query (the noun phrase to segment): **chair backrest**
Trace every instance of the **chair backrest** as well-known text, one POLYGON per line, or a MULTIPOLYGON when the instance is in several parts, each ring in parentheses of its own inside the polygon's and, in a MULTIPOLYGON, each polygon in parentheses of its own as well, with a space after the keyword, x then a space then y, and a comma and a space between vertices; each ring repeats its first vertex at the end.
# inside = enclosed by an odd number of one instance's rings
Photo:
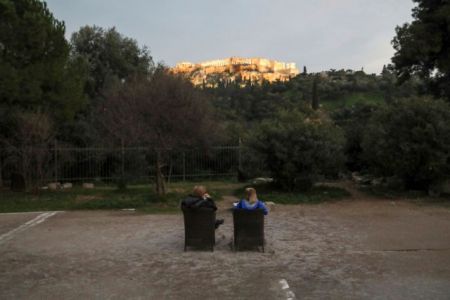
POLYGON ((212 249, 215 243, 215 219, 216 213, 214 210, 205 208, 183 208, 184 221, 185 229, 185 247, 207 248, 212 249))
POLYGON ((264 212, 260 209, 252 210, 234 209, 233 212, 234 234, 234 239, 235 249, 238 250, 244 249, 253 248, 260 246, 264 247, 264 212))

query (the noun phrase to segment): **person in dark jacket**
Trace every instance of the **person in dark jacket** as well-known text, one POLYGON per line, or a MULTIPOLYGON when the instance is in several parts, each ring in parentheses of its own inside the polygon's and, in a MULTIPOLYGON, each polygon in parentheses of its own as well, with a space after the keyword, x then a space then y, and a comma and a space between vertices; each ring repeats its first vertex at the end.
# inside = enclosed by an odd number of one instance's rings
MULTIPOLYGON (((205 186, 195 186, 191 195, 189 195, 181 201, 181 209, 198 208, 204 208, 211 209, 215 211, 218 209, 214 201, 211 197, 207 192, 205 186)), ((221 224, 225 223, 223 219, 217 219, 215 223, 216 230, 221 224)))

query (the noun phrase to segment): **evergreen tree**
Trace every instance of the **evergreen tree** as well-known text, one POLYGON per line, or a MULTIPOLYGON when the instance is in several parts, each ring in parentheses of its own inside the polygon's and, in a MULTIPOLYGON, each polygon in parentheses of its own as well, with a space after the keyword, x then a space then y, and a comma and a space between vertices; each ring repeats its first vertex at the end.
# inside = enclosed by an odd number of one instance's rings
POLYGON ((80 89, 84 81, 82 66, 78 61, 69 61, 69 46, 64 36, 65 26, 63 22, 56 20, 48 9, 45 2, 37 0, 1 0, 0 5, 0 111, 1 117, 8 116, 17 111, 49 111, 57 121, 64 121, 73 117, 76 111, 80 109, 84 103, 83 95, 80 89))
POLYGON ((118 32, 113 28, 106 30, 97 26, 84 26, 79 31, 74 33, 71 38, 72 50, 72 56, 83 58, 87 63, 89 71, 88 76, 88 80, 85 87, 85 91, 90 99, 91 103, 98 101, 103 91, 117 82, 125 81, 131 77, 135 76, 148 74, 153 67, 153 61, 146 47, 139 47, 136 40, 124 36, 118 32))
POLYGON ((396 28, 396 36, 393 40, 392 43, 396 52, 392 59, 397 74, 401 82, 405 82, 413 75, 418 75, 426 80, 429 91, 434 93, 437 97, 445 97, 450 100, 450 2, 447 0, 412 0, 418 4, 413 10, 413 22, 396 28))

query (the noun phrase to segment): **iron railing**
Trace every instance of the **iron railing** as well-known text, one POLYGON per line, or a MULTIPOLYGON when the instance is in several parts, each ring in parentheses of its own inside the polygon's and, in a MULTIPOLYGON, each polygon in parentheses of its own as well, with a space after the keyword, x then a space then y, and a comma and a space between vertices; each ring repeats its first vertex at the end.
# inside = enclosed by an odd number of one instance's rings
MULTIPOLYGON (((121 180, 128 182, 136 182, 148 180, 155 177, 156 165, 156 151, 148 147, 117 147, 113 148, 103 147, 84 148, 66 147, 58 147, 56 143, 50 147, 4 148, 0 149, 1 161, 0 172, 4 181, 8 181, 13 173, 20 173, 29 180, 42 183, 49 182, 74 182, 101 181, 106 183, 121 180)), ((180 149, 162 152, 161 158, 163 162, 162 169, 164 175, 168 181, 177 180, 187 180, 201 178, 233 177, 238 175, 238 170, 242 171, 246 169, 251 171, 255 174, 260 172, 262 164, 255 159, 255 155, 242 147, 238 146, 221 146, 205 149, 180 149)))

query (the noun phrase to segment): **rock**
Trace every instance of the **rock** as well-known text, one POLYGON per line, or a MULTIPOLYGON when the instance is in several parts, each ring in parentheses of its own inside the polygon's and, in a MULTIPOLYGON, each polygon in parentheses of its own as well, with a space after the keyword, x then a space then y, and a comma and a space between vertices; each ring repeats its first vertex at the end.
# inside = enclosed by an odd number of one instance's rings
POLYGON ((58 182, 54 182, 50 183, 47 185, 49 190, 57 190, 61 188, 61 184, 58 182))
POLYGON ((360 183, 362 181, 362 177, 358 174, 360 173, 355 172, 354 171, 351 175, 352 180, 357 183, 360 183))
POLYGON ((92 183, 83 183, 82 186, 83 189, 92 189, 94 188, 94 184, 92 183))
POLYGON ((268 209, 271 211, 275 210, 275 203, 271 201, 269 201, 265 203, 268 209))
POLYGON ((62 186, 63 189, 71 189, 73 186, 73 184, 71 183, 64 183, 62 186))
POLYGON ((260 178, 256 178, 252 180, 252 184, 261 184, 273 182, 273 178, 268 178, 258 177, 260 178))
POLYGON ((371 185, 376 186, 380 186, 382 184, 383 180, 383 178, 375 178, 371 180, 371 185))
POLYGON ((352 180, 357 183, 363 185, 370 185, 372 181, 372 178, 369 176, 360 175, 358 172, 353 172, 352 175, 352 180))

